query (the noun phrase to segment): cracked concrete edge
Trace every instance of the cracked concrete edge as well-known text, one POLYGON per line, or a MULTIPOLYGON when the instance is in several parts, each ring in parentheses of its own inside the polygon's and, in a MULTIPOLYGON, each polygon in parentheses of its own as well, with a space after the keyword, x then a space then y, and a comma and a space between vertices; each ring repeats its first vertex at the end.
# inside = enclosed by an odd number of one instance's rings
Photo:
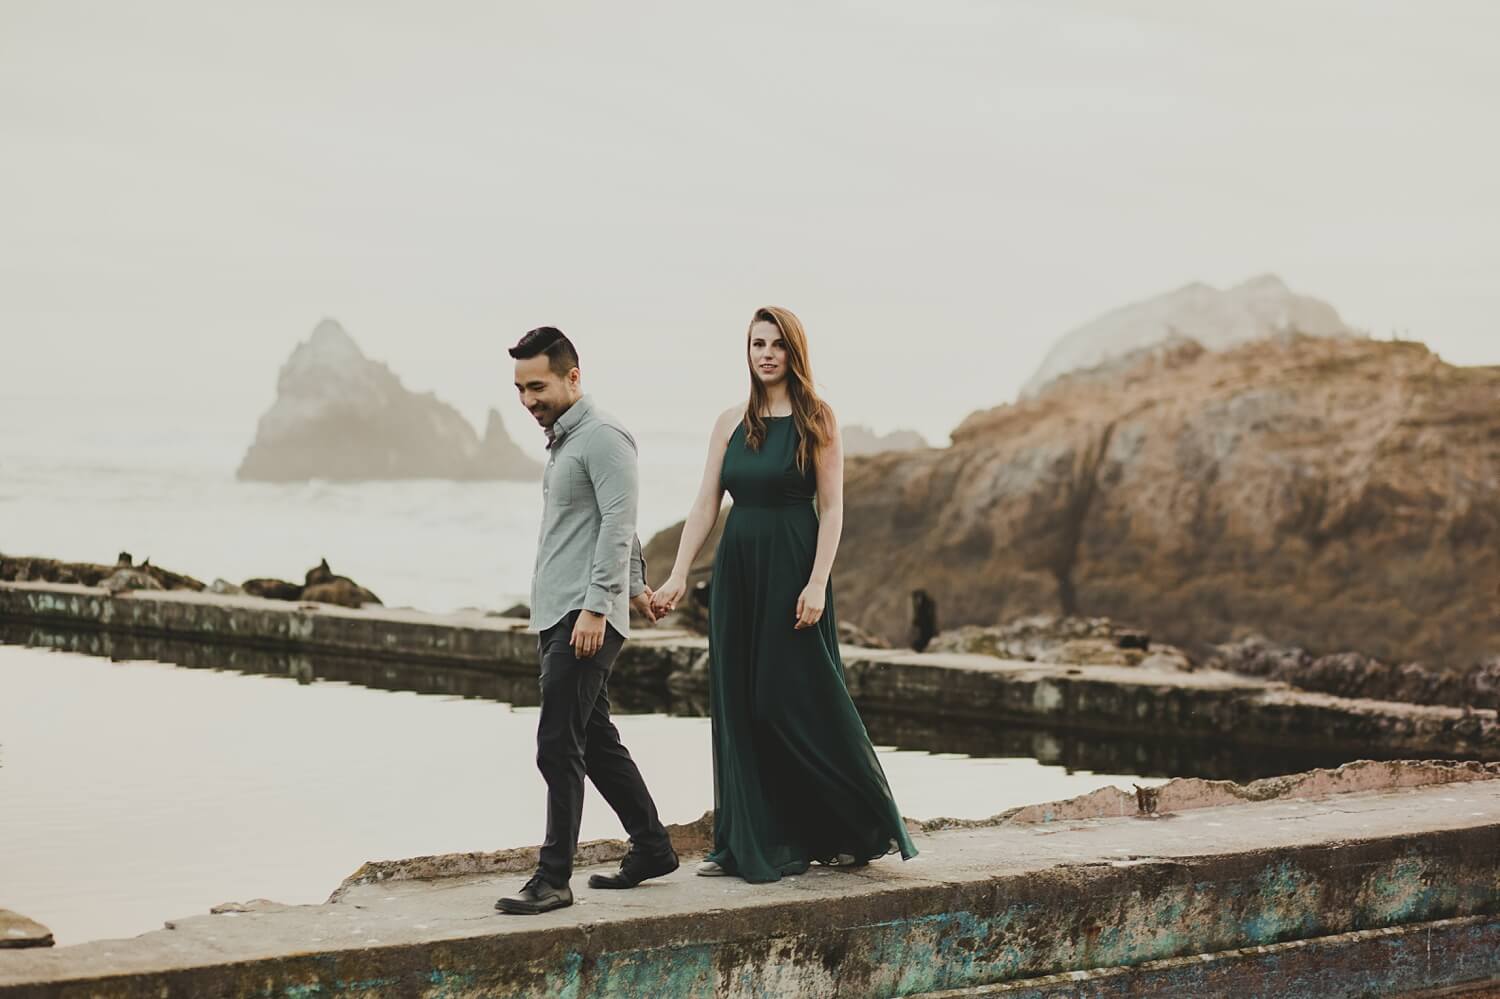
MULTIPOLYGON (((531 872, 536 866, 538 846, 528 846, 488 852, 474 852, 424 856, 399 860, 367 862, 342 882, 329 897, 328 903, 338 902, 352 887, 389 881, 426 880, 477 875, 531 872)), ((712 845, 713 814, 710 810, 693 823, 670 824, 666 827, 675 849, 680 853, 706 852, 712 845)), ((575 856, 575 866, 580 867, 610 863, 624 857, 629 845, 625 840, 601 839, 580 843, 575 856)))
MULTIPOLYGON (((1156 789, 1156 813, 1216 807, 1293 797, 1312 798, 1500 778, 1500 763, 1437 760, 1433 761, 1356 761, 1334 769, 1317 769, 1297 774, 1267 778, 1244 784, 1223 780, 1177 778, 1156 789)), ((334 904, 355 886, 393 881, 434 880, 451 877, 530 872, 536 864, 536 845, 502 850, 425 856, 400 860, 367 862, 340 884, 327 901, 334 904)), ((937 818, 928 820, 905 819, 910 832, 928 833, 942 830, 1036 824, 1058 821, 1125 817, 1141 813, 1137 795, 1109 784, 1092 792, 1066 800, 1021 806, 984 819, 937 818)), ((707 851, 712 845, 713 817, 711 810, 692 823, 667 826, 675 848, 681 855, 707 851)), ((628 843, 618 838, 581 842, 574 861, 579 867, 619 861, 628 849, 628 843)))
POLYGON ((930 832, 948 829, 982 828, 1013 824, 1040 824, 1057 821, 1124 817, 1153 811, 1158 814, 1287 798, 1322 798, 1340 794, 1383 791, 1500 778, 1500 763, 1442 760, 1359 761, 1330 769, 1316 769, 1296 774, 1265 778, 1245 784, 1224 780, 1176 778, 1140 796, 1110 785, 1071 799, 1017 807, 984 819, 936 818, 914 824, 917 831, 930 832), (1154 806, 1144 803, 1154 797, 1154 806))

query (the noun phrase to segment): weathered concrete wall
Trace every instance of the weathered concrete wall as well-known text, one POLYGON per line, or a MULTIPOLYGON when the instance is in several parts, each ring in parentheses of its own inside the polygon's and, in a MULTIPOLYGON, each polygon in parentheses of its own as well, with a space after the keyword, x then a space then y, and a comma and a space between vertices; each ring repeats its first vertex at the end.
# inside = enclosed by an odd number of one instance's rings
POLYGON ((1313 939, 1147 963, 1137 967, 1101 969, 995 985, 927 993, 917 999, 1204 999, 1221 996, 1254 999, 1366 999, 1379 996, 1430 997, 1481 999, 1500 995, 1500 918, 1474 917, 1386 929, 1362 931, 1313 939))
MULTIPOLYGON (((854 872, 820 868, 770 886, 692 877, 686 870, 628 893, 581 890, 577 906, 531 919, 495 916, 489 904, 516 881, 481 877, 359 885, 323 906, 251 905, 237 915, 194 916, 137 939, 0 955, 0 996, 376 995, 601 997, 909 995, 1281 944, 1370 930, 1479 916, 1470 945, 1487 941, 1500 912, 1500 779, 1311 800, 1291 798, 1195 809, 1152 818, 1079 819, 930 833, 918 839, 923 855, 906 865, 887 860, 854 872)), ((1453 954, 1469 954, 1461 937, 1453 937, 1453 954)), ((1199 994, 1256 995, 1253 988, 1199 994)), ((1469 979, 1473 967, 1450 966, 1469 979)))
MULTIPOLYGON (((489 616, 477 611, 438 614, 384 607, 353 609, 326 604, 302 603, 184 591, 174 591, 113 595, 102 589, 68 584, 0 583, 0 620, 191 640, 202 643, 349 655, 411 663, 446 663, 493 671, 536 673, 536 635, 526 630, 526 621, 489 616)), ((706 649, 706 642, 681 632, 647 631, 628 644, 620 666, 642 682, 662 683, 674 670, 687 669, 706 649)))
MULTIPOLYGON (((1146 733, 1268 747, 1342 751, 1354 755, 1410 755, 1500 759, 1500 722, 1496 712, 1358 700, 1296 691, 1279 684, 1212 671, 1181 673, 1106 666, 1083 667, 1010 661, 975 655, 932 655, 848 648, 844 652, 849 689, 862 709, 1029 724, 1099 732, 1146 733)), ((438 615, 384 608, 354 609, 175 591, 114 597, 101 590, 66 584, 0 584, 0 619, 259 647, 355 655, 388 662, 461 664, 480 670, 535 676, 535 637, 519 622, 487 617, 478 612, 438 615)), ((624 648, 617 668, 621 681, 672 687, 688 694, 703 689, 706 641, 685 634, 644 629, 624 648)))

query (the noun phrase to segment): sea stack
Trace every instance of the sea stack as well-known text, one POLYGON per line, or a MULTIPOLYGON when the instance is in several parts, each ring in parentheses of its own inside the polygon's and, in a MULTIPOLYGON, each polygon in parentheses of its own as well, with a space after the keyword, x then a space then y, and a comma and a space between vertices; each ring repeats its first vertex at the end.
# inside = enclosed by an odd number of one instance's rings
POLYGON ((305 342, 298 345, 280 371, 275 402, 259 421, 256 437, 236 473, 241 480, 280 482, 313 480, 348 481, 429 478, 460 480, 534 480, 540 476, 540 464, 523 454, 507 434, 497 412, 491 410, 483 440, 458 411, 431 393, 410 392, 386 365, 366 357, 347 331, 335 319, 323 319, 305 342))

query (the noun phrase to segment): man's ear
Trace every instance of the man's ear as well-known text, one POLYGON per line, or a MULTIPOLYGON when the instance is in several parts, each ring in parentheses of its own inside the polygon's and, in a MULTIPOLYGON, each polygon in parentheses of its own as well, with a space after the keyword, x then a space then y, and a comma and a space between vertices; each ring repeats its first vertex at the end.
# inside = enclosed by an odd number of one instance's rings
POLYGON ((580 385, 581 379, 581 371, 577 366, 570 369, 567 377, 569 385, 576 388, 580 385))

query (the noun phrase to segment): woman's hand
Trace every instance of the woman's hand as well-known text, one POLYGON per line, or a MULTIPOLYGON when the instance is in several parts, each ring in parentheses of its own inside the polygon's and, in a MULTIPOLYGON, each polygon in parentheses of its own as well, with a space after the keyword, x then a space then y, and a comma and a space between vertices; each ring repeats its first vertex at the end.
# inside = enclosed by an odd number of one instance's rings
POLYGON ((810 581, 799 596, 797 604, 795 629, 799 630, 814 626, 821 618, 824 611, 826 596, 826 585, 810 581))
POLYGON ((659 617, 673 610, 685 595, 687 590, 687 584, 685 579, 677 576, 672 576, 654 592, 651 602, 659 617))

